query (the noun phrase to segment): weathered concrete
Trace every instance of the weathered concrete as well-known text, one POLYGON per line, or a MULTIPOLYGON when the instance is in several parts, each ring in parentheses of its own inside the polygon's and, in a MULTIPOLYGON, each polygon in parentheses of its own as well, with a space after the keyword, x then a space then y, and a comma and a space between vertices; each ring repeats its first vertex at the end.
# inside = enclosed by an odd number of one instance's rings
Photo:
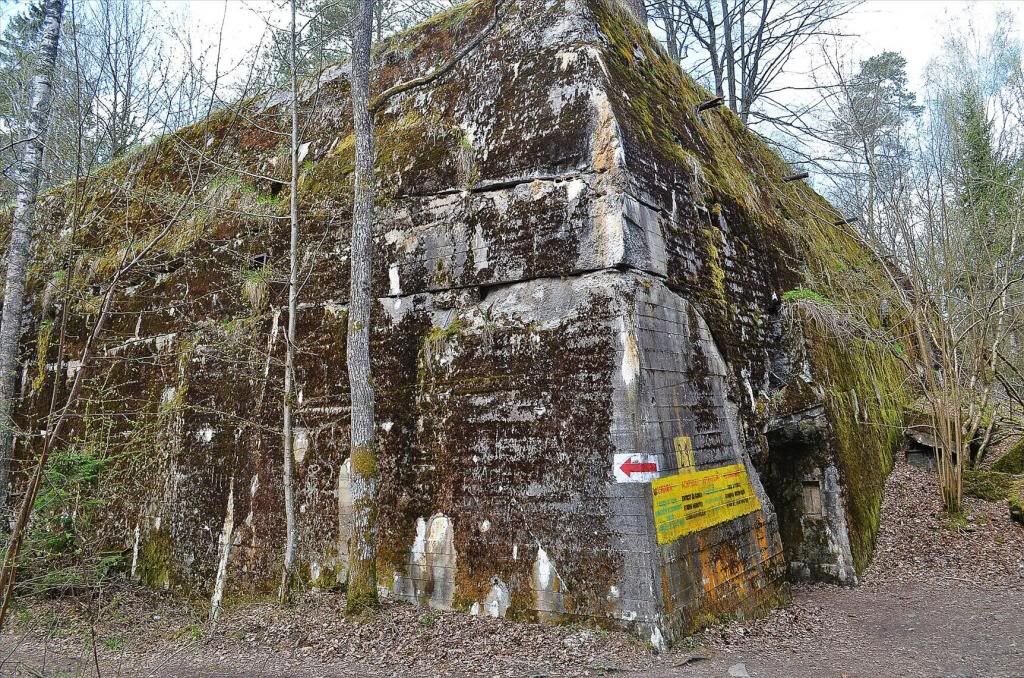
MULTIPOLYGON (((851 581, 873 544, 872 510, 887 468, 887 440, 871 438, 863 458, 853 442, 859 426, 892 398, 841 365, 830 340, 780 320, 783 292, 805 284, 842 299, 851 292, 833 272, 878 266, 835 222, 833 210, 805 187, 778 184, 787 169, 728 112, 694 113, 705 93, 685 77, 626 14, 601 0, 526 1, 509 6, 497 30, 438 84, 395 99, 379 116, 380 223, 375 235, 374 361, 380 455, 379 581, 382 593, 436 608, 549 619, 585 618, 632 625, 656 646, 725 613, 749 612, 786 596, 785 571, 799 560, 811 574, 851 581), (761 508, 659 546, 650 482, 617 482, 616 454, 658 466, 652 476, 741 464, 761 508), (777 423, 793 413, 815 408, 818 424, 805 455, 771 443, 777 423), (791 501, 793 488, 818 482, 820 516, 791 501), (682 438, 692 447, 692 460, 677 447, 682 438)), ((279 469, 283 286, 275 274, 285 250, 278 98, 245 111, 253 120, 225 111, 105 170, 85 210, 95 226, 78 239, 69 347, 79 347, 96 297, 125 245, 124 222, 140 240, 185 200, 190 210, 119 299, 117 320, 104 338, 108 359, 89 381, 90 414, 73 429, 69 443, 116 456, 104 488, 94 541, 132 550, 132 573, 150 584, 224 596, 273 588, 284 538, 279 469)), ((347 390, 344 362, 352 141, 343 68, 304 89, 304 161, 301 183, 304 282, 299 323, 296 471, 303 580, 318 587, 343 584, 349 529, 347 390)), ((381 48, 378 87, 426 72, 490 21, 489 3, 475 1, 388 42, 381 48)), ((54 360, 40 327, 26 366, 25 428, 38 431, 53 379, 33 380, 36 364, 54 360)), ((66 231, 38 256, 37 317, 53 316, 49 279, 73 243, 66 231)), ((67 219, 69 192, 57 192, 47 204, 56 232, 67 219)), ((850 297, 850 306, 878 301, 850 297)))

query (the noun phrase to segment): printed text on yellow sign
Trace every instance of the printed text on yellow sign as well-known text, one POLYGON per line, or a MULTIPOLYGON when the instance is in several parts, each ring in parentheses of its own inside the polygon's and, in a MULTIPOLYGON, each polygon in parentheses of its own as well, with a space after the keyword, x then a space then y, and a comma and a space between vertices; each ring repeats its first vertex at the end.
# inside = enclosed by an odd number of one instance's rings
POLYGON ((652 481, 654 517, 658 543, 662 545, 670 543, 681 537, 759 510, 761 506, 751 486, 749 477, 744 464, 735 464, 727 466, 703 470, 688 470, 652 481))

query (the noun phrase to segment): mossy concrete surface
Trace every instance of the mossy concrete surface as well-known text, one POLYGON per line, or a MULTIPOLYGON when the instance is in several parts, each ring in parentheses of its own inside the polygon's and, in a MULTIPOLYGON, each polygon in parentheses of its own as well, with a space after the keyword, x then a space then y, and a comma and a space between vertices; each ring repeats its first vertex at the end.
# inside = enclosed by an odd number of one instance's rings
MULTIPOLYGON (((380 484, 378 582, 385 593, 426 605, 495 615, 631 625, 657 647, 722 616, 752 614, 787 598, 786 562, 776 504, 805 479, 784 450, 768 445, 771 422, 802 407, 822 407, 826 433, 814 457, 830 468, 828 528, 843 534, 858 570, 870 559, 883 480, 889 468, 905 383, 879 335, 844 335, 786 310, 786 304, 819 302, 882 333, 888 326, 878 310, 890 289, 880 265, 839 220, 840 215, 806 186, 781 182, 790 169, 729 111, 694 112, 710 94, 695 84, 617 4, 600 0, 504 2, 500 26, 438 83, 393 99, 377 116, 379 196, 373 267, 373 336, 380 484), (663 476, 683 471, 674 441, 689 437, 697 469, 743 463, 762 509, 668 544, 656 543, 650 482, 615 482, 615 455, 645 455, 663 476), (782 361, 796 367, 781 381, 774 367, 782 361)), ((93 541, 128 553, 133 577, 183 593, 209 596, 220 554, 227 553, 225 597, 270 594, 278 580, 284 536, 280 428, 288 247, 286 149, 288 94, 232 106, 110 164, 80 185, 57 188, 40 202, 41 235, 30 279, 36 324, 26 336, 27 375, 34 381, 18 413, 24 430, 41 430, 55 379, 66 381, 77 365, 53 369, 57 349, 44 322, 56 316, 54 280, 70 280, 66 350, 79 352, 114 269, 169 223, 172 229, 117 291, 113 321, 101 338, 104 368, 92 370, 64 445, 101 444, 105 516, 93 541), (233 516, 230 550, 218 542, 227 515, 233 516)), ((300 581, 331 587, 344 572, 349 393, 344 363, 353 145, 346 70, 336 66, 302 87, 301 260, 303 267, 298 333, 295 467, 298 510, 300 581)), ((427 72, 489 25, 493 4, 477 0, 378 45, 375 91, 427 72)))
POLYGON ((993 502, 1004 501, 1016 499, 1019 501, 1024 495, 1024 475, 1018 474, 1003 473, 996 471, 976 469, 963 471, 963 491, 965 495, 993 502))

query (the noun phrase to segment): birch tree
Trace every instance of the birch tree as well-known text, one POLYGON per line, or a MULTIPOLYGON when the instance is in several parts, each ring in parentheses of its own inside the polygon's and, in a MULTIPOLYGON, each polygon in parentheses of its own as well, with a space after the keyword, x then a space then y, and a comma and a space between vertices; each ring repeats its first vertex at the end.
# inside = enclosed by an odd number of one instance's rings
MULTIPOLYGON (((205 114, 211 85, 210 70, 202 61, 205 55, 193 53, 185 37, 176 45, 183 27, 172 22, 157 22, 152 5, 141 0, 92 0, 70 4, 68 0, 52 78, 51 110, 42 169, 40 190, 74 179, 77 155, 92 157, 96 165, 112 160, 152 138, 195 121, 205 114)), ((37 59, 36 40, 43 22, 43 5, 33 2, 21 12, 13 15, 0 36, 0 164, 8 181, 0 182, 0 194, 13 200, 16 192, 14 172, 29 119, 31 79, 37 59)))
POLYGON ((28 134, 17 172, 16 207, 12 227, 8 253, 2 318, 0 322, 0 514, 7 514, 9 475, 12 457, 14 434, 13 414, 23 307, 28 263, 33 237, 33 217, 40 181, 42 160, 49 120, 53 86, 52 80, 58 51, 65 0, 45 0, 44 17, 38 50, 37 71, 33 79, 28 134))
POLYGON ((291 0, 290 51, 291 82, 290 179, 290 228, 288 314, 284 384, 283 427, 283 481, 286 527, 286 541, 279 601, 283 603, 288 599, 293 570, 297 539, 293 471, 293 409, 295 402, 295 363, 296 317, 298 309, 298 251, 299 229, 298 203, 299 147, 297 49, 298 31, 296 21, 296 0, 291 0))

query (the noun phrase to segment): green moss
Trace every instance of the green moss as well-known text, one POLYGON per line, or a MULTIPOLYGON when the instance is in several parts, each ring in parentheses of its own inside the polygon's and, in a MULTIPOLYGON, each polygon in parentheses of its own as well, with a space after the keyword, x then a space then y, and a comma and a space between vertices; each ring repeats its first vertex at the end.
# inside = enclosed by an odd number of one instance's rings
POLYGON ((722 108, 697 116, 697 104, 712 98, 711 94, 689 77, 623 8, 621 3, 608 0, 592 0, 591 5, 598 23, 609 42, 606 52, 609 69, 613 71, 613 80, 626 86, 624 92, 611 92, 625 128, 644 140, 668 167, 676 166, 677 170, 692 169, 707 190, 729 203, 742 206, 752 223, 768 223, 778 212, 773 193, 762 189, 769 184, 753 180, 765 176, 782 191, 793 191, 792 187, 780 185, 779 180, 788 173, 786 163, 747 128, 732 111, 722 108), (688 133, 687 129, 700 131, 699 136, 688 133))
POLYGON ((170 417, 175 416, 182 412, 186 405, 188 388, 186 384, 176 388, 172 397, 166 399, 162 399, 158 407, 158 418, 163 426, 170 417))
POLYGON ((36 345, 37 358, 36 361, 37 369, 37 373, 32 383, 32 391, 39 391, 44 384, 46 377, 46 369, 50 343, 54 326, 52 321, 48 320, 41 323, 37 336, 36 345))
POLYGON ((253 310, 258 312, 264 308, 269 298, 269 286, 273 276, 273 269, 268 265, 250 269, 241 270, 242 284, 242 294, 253 310))
POLYGON ((818 303, 832 305, 831 301, 821 294, 811 289, 797 288, 784 293, 782 298, 784 302, 812 301, 818 303))
POLYGON ((1024 496, 1019 495, 1010 498, 1009 503, 1009 511, 1011 520, 1024 526, 1024 496))
POLYGON ((992 470, 997 472, 1017 474, 1024 474, 1024 438, 1022 438, 1012 446, 1009 451, 992 465, 992 470))
POLYGON ((837 338, 810 318, 803 323, 815 371, 820 382, 828 385, 825 402, 834 440, 836 462, 844 480, 852 555, 858 572, 862 572, 870 561, 878 529, 884 483, 894 463, 894 454, 901 441, 904 411, 909 401, 903 364, 882 344, 854 337, 837 338))
POLYGON ((357 568, 350 570, 349 579, 346 589, 346 614, 356 616, 372 613, 380 607, 377 591, 377 583, 375 573, 372 567, 366 568, 357 568))
POLYGON ((359 446, 351 452, 351 466, 353 474, 366 478, 375 476, 378 472, 377 459, 376 453, 372 445, 359 446))
POLYGON ((963 493, 968 496, 977 498, 992 502, 1002 501, 1019 495, 1021 489, 1024 485, 1024 476, 993 471, 977 470, 966 470, 963 474, 963 493))
POLYGON ((300 177, 300 201, 307 202, 313 200, 321 199, 325 196, 336 196, 340 191, 347 195, 352 191, 352 176, 355 170, 355 134, 349 134, 338 142, 330 152, 321 161, 314 164, 300 177))
POLYGON ((953 512, 946 510, 943 514, 943 522, 947 530, 958 532, 966 529, 970 522, 967 515, 961 510, 953 512))
POLYGON ((433 15, 424 21, 375 45, 375 54, 379 59, 388 54, 399 54, 410 59, 413 51, 434 40, 450 39, 449 34, 463 28, 470 18, 484 15, 480 10, 483 5, 490 4, 490 0, 472 0, 457 4, 451 9, 433 15))
POLYGON ((426 334, 424 341, 435 343, 445 341, 461 334, 467 327, 465 320, 458 318, 445 327, 432 327, 426 334))
POLYGON ((715 300, 721 304, 727 303, 726 274, 723 268, 720 247, 724 237, 718 229, 709 227, 701 230, 705 240, 707 256, 706 261, 709 271, 712 289, 715 300))
POLYGON ((269 194, 271 193, 261 193, 256 196, 256 205, 268 208, 273 212, 278 213, 282 212, 289 206, 289 199, 285 193, 269 194))
POLYGON ((137 567, 137 573, 142 582, 153 588, 169 588, 173 585, 172 558, 172 542, 169 534, 165 529, 151 531, 147 534, 139 552, 137 567))
MULTIPOLYGON (((309 576, 304 583, 306 586, 318 588, 324 590, 338 590, 342 588, 346 582, 342 580, 343 567, 339 562, 336 550, 332 547, 327 555, 327 559, 328 565, 321 567, 316 577, 309 576)), ((296 568, 296 575, 305 574, 302 568, 296 568)), ((302 577, 298 576, 294 579, 301 581, 302 577)))
POLYGON ((419 377, 421 381, 432 368, 440 352, 449 341, 458 336, 467 328, 464 319, 458 318, 445 327, 433 327, 424 335, 419 377))

